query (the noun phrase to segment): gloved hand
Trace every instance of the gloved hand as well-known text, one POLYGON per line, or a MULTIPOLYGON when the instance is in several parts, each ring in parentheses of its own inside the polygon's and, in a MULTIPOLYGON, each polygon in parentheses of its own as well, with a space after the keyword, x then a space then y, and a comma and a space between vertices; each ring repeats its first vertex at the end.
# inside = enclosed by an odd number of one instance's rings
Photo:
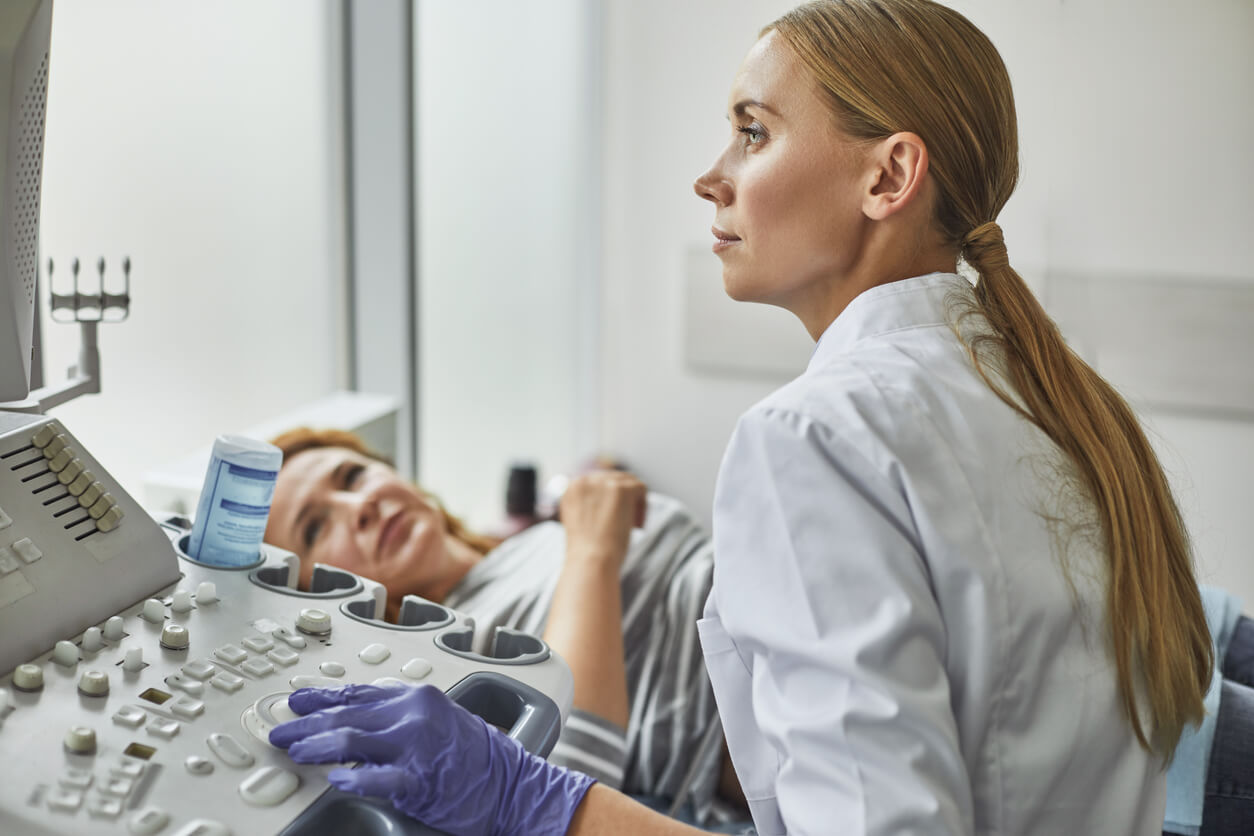
POLYGON ((359 794, 387 797, 396 808, 425 823, 458 836, 498 834, 565 834, 575 811, 595 779, 557 767, 527 752, 522 745, 455 703, 435 686, 393 687, 350 685, 336 689, 299 689, 288 698, 288 706, 301 717, 273 728, 270 743, 285 749, 299 763, 363 762, 357 769, 334 769, 327 778, 334 787, 359 794))

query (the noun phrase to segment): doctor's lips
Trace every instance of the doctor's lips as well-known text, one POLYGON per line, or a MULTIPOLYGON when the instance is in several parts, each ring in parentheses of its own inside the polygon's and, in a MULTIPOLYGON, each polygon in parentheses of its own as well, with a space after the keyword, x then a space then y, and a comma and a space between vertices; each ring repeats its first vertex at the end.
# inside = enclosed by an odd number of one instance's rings
POLYGON ((715 226, 710 229, 716 240, 712 246, 713 252, 718 252, 731 246, 740 241, 740 238, 715 226))

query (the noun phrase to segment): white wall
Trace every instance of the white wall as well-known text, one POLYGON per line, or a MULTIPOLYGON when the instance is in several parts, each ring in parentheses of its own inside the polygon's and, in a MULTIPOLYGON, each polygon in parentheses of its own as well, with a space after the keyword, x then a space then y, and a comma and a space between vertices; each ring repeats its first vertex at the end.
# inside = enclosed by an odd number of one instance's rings
MULTIPOLYGON (((332 0, 222 0, 212 3, 172 3, 159 0, 57 0, 54 11, 41 228, 42 255, 56 259, 56 282, 63 292, 75 254, 93 271, 97 256, 108 258, 110 279, 120 280, 119 261, 127 253, 133 261, 130 321, 100 328, 104 394, 86 397, 54 411, 127 488, 137 495, 143 472, 205 445, 220 433, 238 430, 329 392, 343 379, 341 309, 343 265, 338 49, 332 0)), ((46 324, 46 376, 57 381, 77 355, 77 329, 46 324)))
MULTIPOLYGON (((1001 219, 1013 261, 1038 292, 1046 291, 1050 271, 1151 274, 1254 282, 1254 206, 1254 161, 1242 150, 1254 133, 1254 6, 1244 0, 1085 0, 966 1, 952 3, 990 34, 1005 59, 1016 86, 1024 179, 1001 219)), ((759 28, 793 3, 772 0, 606 3, 605 63, 602 441, 631 460, 654 486, 669 491, 708 515, 719 457, 738 413, 775 387, 777 381, 693 373, 684 363, 682 296, 686 250, 708 242, 711 211, 689 188, 725 140, 725 99, 732 75, 759 28)), ((1147 413, 1196 540, 1203 578, 1237 590, 1254 607, 1254 562, 1248 558, 1254 523, 1243 502, 1254 457, 1254 424, 1147 413)))

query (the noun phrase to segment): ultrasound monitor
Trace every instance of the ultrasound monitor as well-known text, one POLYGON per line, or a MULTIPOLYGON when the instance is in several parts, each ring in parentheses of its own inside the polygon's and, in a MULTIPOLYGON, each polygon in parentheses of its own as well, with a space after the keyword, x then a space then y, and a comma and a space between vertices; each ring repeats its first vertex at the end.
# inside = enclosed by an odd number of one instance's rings
POLYGON ((36 286, 42 167, 45 127, 52 0, 5 0, 0 5, 0 162, 2 177, 0 196, 0 403, 25 399, 29 395, 36 286))

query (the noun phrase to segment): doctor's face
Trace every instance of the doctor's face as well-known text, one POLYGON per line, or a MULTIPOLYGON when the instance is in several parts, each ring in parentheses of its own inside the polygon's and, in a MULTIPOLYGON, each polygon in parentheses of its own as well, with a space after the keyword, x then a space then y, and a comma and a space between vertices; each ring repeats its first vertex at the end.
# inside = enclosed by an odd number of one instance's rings
POLYGON ((325 447, 300 452, 284 463, 277 479, 265 541, 300 555, 302 587, 308 585, 315 562, 339 567, 385 584, 392 599, 410 593, 429 598, 444 585, 450 568, 445 519, 439 508, 390 466, 343 448, 325 447))
POLYGON ((747 55, 734 80, 729 100, 730 141, 715 162, 694 184, 697 194, 715 205, 713 250, 722 261, 725 290, 735 300, 771 303, 786 308, 807 322, 806 313, 819 307, 857 259, 864 220, 857 186, 861 170, 859 146, 842 133, 813 81, 787 45, 773 31, 759 40, 747 55))

